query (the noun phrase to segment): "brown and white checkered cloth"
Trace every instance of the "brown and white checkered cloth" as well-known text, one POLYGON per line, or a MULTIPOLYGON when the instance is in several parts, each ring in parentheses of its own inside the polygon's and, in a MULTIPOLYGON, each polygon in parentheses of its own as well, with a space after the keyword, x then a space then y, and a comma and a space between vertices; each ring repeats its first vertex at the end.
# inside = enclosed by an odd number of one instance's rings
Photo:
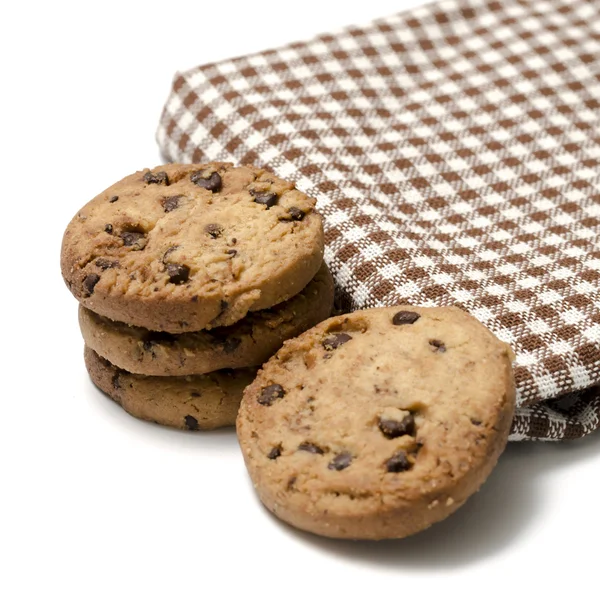
POLYGON ((600 98, 600 0, 445 0, 406 13, 263 53, 203 66, 177 74, 156 135, 165 158, 172 161, 224 160, 268 166, 280 176, 296 181, 298 189, 315 196, 326 223, 326 260, 336 276, 339 303, 347 310, 403 303, 422 305, 458 305, 470 312, 515 349, 519 407, 510 438, 551 440, 581 437, 600 426, 600 98))

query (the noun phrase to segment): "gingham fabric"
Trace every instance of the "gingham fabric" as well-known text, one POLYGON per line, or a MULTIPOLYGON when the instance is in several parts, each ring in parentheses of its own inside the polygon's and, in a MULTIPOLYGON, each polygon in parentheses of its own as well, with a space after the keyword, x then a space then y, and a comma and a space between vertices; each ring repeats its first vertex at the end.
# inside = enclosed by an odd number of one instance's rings
POLYGON ((325 220, 327 261, 336 276, 339 303, 346 310, 404 303, 419 305, 458 305, 476 317, 514 348, 519 407, 510 438, 548 440, 580 437, 599 427, 600 419, 600 351, 600 2, 592 0, 449 0, 282 48, 193 69, 176 75, 156 136, 166 160, 184 162, 222 160, 266 166, 316 198, 325 220))

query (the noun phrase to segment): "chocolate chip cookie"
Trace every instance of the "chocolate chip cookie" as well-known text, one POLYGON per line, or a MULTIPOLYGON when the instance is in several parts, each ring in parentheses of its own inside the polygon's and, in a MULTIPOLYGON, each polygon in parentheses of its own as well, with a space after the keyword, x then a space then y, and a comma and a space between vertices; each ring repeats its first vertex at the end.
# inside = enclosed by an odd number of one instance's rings
POLYGON ((315 209, 315 200, 296 190, 293 185, 261 169, 250 167, 235 167, 226 163, 170 164, 130 175, 104 191, 82 208, 68 226, 64 235, 61 254, 62 274, 70 290, 85 307, 105 317, 152 330, 179 333, 233 324, 250 312, 272 307, 299 293, 315 275, 322 263, 323 253, 322 219, 315 209))
POLYGON ((220 371, 204 375, 181 377, 150 377, 132 374, 116 367, 97 354, 87 346, 84 352, 86 367, 94 384, 124 408, 130 414, 141 419, 176 428, 195 430, 205 430, 234 425, 244 387, 251 382, 256 373, 256 369, 241 369, 229 371, 220 371))
POLYGON ((279 518, 299 528, 330 537, 366 539, 399 538, 414 534, 454 512, 481 486, 493 468, 506 443, 514 409, 515 393, 511 364, 512 351, 474 318, 456 308, 422 308, 402 306, 367 310, 329 319, 287 343, 265 366, 245 392, 237 421, 237 431, 247 467, 262 502, 279 518))
POLYGON ((206 373, 220 369, 248 367, 262 364, 279 349, 285 340, 294 337, 330 316, 333 306, 334 286, 332 276, 324 263, 315 277, 300 293, 283 303, 272 308, 250 313, 242 320, 232 326, 181 334, 154 332, 114 321, 96 314, 80 305, 79 312, 80 326, 86 345, 116 366, 133 373, 161 376, 177 376, 206 373))

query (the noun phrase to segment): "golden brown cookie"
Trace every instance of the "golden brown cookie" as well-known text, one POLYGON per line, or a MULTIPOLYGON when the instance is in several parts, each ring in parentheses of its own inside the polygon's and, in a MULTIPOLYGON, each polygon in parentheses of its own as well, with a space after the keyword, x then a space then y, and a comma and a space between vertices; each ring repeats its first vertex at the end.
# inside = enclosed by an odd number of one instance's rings
POLYGON ((366 539, 399 538, 418 532, 454 512, 485 481, 505 446, 514 410, 515 394, 511 365, 512 351, 474 318, 456 308, 421 308, 404 306, 366 310, 329 319, 287 343, 265 366, 245 392, 237 422, 237 430, 246 465, 262 502, 277 516, 296 527, 330 537, 366 539))
POLYGON ((229 426, 234 424, 244 388, 251 382, 256 373, 256 369, 241 369, 230 371, 221 371, 205 375, 182 377, 150 377, 132 374, 117 368, 94 352, 91 348, 86 347, 84 354, 87 369, 94 384, 119 404, 129 413, 137 418, 180 429, 206 430, 229 426))
POLYGON ((222 369, 231 369, 260 365, 279 349, 285 340, 298 335, 331 315, 333 304, 334 289, 333 278, 324 263, 316 276, 300 293, 287 301, 272 308, 250 313, 242 320, 232 326, 180 334, 156 332, 114 321, 96 314, 80 305, 79 312, 79 323, 86 345, 116 366, 134 373, 159 376, 177 376, 206 373, 222 369))
POLYGON ((226 162, 198 165, 170 164, 130 175, 107 189, 83 207, 67 227, 63 240, 61 256, 62 274, 72 293, 87 308, 111 319, 157 331, 178 333, 234 324, 249 312, 272 307, 299 293, 317 273, 323 259, 323 233, 321 216, 314 210, 315 201, 295 189, 293 185, 261 169, 250 167, 234 167, 226 162))

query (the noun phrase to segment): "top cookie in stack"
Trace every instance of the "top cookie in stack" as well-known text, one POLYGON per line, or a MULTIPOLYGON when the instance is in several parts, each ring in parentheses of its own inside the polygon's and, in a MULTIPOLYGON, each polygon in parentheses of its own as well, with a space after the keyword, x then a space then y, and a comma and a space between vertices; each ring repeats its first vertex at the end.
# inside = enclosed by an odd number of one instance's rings
POLYGON ((170 164, 153 171, 138 172, 123 179, 85 205, 68 226, 64 236, 61 259, 62 274, 71 291, 84 306, 103 316, 152 330, 179 333, 232 324, 240 320, 249 312, 271 307, 290 298, 302 290, 317 272, 323 260, 323 234, 321 217, 314 211, 315 201, 295 189, 293 185, 257 168, 233 166, 224 162, 205 165, 170 164))
MULTIPOLYGON (((237 368, 231 376, 247 383, 255 373, 244 368, 260 364, 288 338, 297 335, 331 314, 334 284, 323 262, 323 233, 321 216, 315 211, 315 200, 296 190, 294 185, 258 168, 219 163, 197 165, 171 164, 129 175, 97 196, 81 209, 68 226, 64 236, 61 255, 62 274, 70 290, 81 304, 80 320, 87 345, 86 363, 95 383, 135 415, 177 426, 197 425, 203 417, 200 401, 193 401, 197 414, 189 418, 186 396, 201 397, 208 384, 220 407, 219 393, 227 394, 223 372, 209 373, 212 368, 237 368), (176 415, 147 410, 149 404, 158 405, 160 395, 185 407, 176 415), (241 330, 249 332, 237 354, 241 330), (156 352, 159 344, 170 345, 170 351, 156 352), (254 338, 255 332, 268 332, 264 340, 254 338), (127 375, 128 386, 115 385, 118 381, 127 375), (189 337, 189 332, 210 331, 189 337), (156 379, 148 385, 149 375, 156 379)), ((236 389, 231 405, 237 408, 241 386, 228 386, 236 389)), ((230 414, 222 424, 234 423, 230 414)))

